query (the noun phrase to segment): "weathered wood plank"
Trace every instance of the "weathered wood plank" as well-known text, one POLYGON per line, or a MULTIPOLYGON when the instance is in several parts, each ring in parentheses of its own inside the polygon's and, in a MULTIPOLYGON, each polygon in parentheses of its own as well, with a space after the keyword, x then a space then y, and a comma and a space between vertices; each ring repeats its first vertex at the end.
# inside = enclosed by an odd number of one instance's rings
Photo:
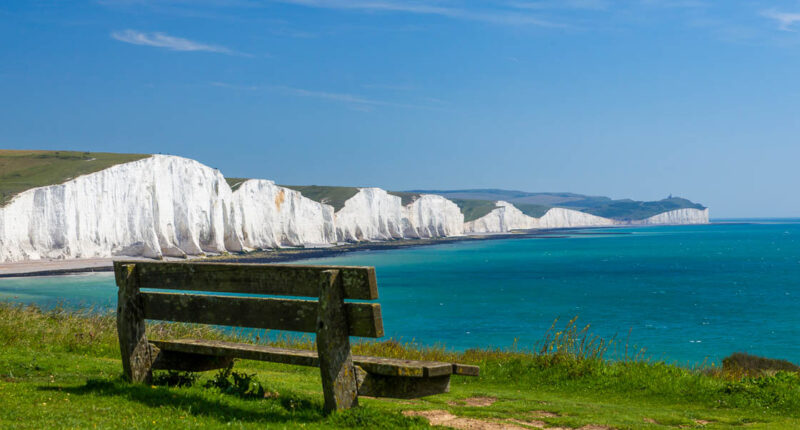
POLYGON ((319 363, 316 351, 290 349, 219 341, 185 339, 169 341, 153 340, 149 341, 162 350, 215 356, 236 358, 312 367, 318 367, 319 363))
POLYGON ((387 376, 370 373, 357 366, 356 371, 358 383, 358 394, 364 396, 409 399, 450 392, 450 375, 444 375, 427 378, 419 378, 400 376, 387 376))
POLYGON ((355 370, 350 349, 348 319, 346 311, 339 271, 335 270, 321 272, 319 282, 319 309, 317 320, 316 341, 324 398, 324 409, 328 412, 349 409, 358 405, 358 395, 355 370))
POLYGON ((199 372, 227 368, 233 360, 233 357, 218 356, 188 353, 163 350, 160 350, 156 356, 155 360, 152 366, 153 369, 162 370, 171 370, 193 372, 199 372))
MULTIPOLYGON (((316 351, 290 349, 260 345, 244 344, 220 341, 184 339, 167 341, 153 340, 149 341, 163 350, 219 356, 226 356, 245 359, 315 367, 319 366, 318 356, 316 351)), ((355 355, 351 357, 355 365, 359 366, 369 373, 387 376, 398 376, 414 378, 434 377, 448 375, 453 371, 454 365, 450 363, 440 362, 409 360, 355 355)))
POLYGON ((457 363, 453 363, 453 374, 465 376, 475 376, 475 377, 479 376, 479 370, 480 370, 479 366, 459 364, 457 363))
POLYGON ((151 368, 157 353, 147 341, 145 333, 146 329, 143 305, 136 275, 136 267, 132 265, 120 265, 115 267, 115 276, 118 287, 117 326, 124 376, 128 381, 150 383, 152 379, 152 372, 151 368))
MULTIPOLYGON (((181 293, 140 292, 145 319, 219 325, 316 333, 316 327, 319 303, 315 301, 288 299, 185 294, 181 293)), ((376 303, 345 303, 346 318, 349 323, 349 336, 373 337, 383 337, 383 329, 380 314, 380 305, 376 303)))
POLYGON ((260 264, 177 262, 136 262, 120 263, 137 265, 140 289, 164 289, 243 293, 266 295, 282 295, 304 297, 318 297, 318 279, 322 271, 334 269, 339 270, 343 285, 345 299, 374 300, 378 298, 376 275, 374 267, 334 266, 316 266, 265 264, 260 264))

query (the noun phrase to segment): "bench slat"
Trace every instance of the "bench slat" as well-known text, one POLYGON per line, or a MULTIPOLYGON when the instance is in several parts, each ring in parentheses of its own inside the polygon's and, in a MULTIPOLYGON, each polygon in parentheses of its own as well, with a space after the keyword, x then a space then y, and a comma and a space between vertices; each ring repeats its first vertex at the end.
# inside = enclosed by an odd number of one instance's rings
POLYGON ((201 263, 121 261, 115 263, 115 267, 124 264, 134 264, 138 273, 139 286, 143 289, 164 289, 273 295, 282 295, 304 297, 319 297, 320 271, 336 269, 340 271, 345 299, 374 300, 378 298, 377 285, 374 267, 286 265, 270 264, 212 263, 201 263))
MULTIPOLYGON (((187 353, 229 357, 315 367, 319 366, 317 351, 300 350, 281 348, 259 345, 243 344, 220 341, 185 339, 184 340, 164 341, 149 340, 153 344, 163 350, 187 353)), ((397 376, 426 378, 449 375, 453 373, 454 365, 450 363, 396 359, 364 356, 353 356, 353 362, 369 373, 387 376, 397 376)))
MULTIPOLYGON (((145 319, 219 325, 315 333, 319 304, 315 301, 288 299, 185 294, 179 293, 141 292, 141 297, 145 319)), ((349 328, 349 335, 375 338, 384 336, 379 303, 345 303, 349 328)))

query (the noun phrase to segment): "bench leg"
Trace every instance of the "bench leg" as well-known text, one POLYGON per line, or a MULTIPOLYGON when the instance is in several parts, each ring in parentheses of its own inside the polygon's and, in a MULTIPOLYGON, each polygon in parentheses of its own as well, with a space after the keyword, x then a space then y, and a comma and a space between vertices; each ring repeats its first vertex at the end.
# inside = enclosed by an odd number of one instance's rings
POLYGON ((320 280, 320 293, 316 340, 319 357, 326 412, 330 412, 349 408, 357 406, 357 387, 355 371, 350 350, 349 335, 349 328, 345 312, 342 285, 338 270, 323 271, 320 280))
POLYGON ((380 397, 404 399, 410 399, 445 393, 449 392, 450 384, 450 375, 446 375, 422 378, 416 377, 392 376, 387 376, 368 373, 357 366, 356 368, 358 384, 358 394, 373 397, 380 397))
POLYGON ((152 379, 152 365, 155 360, 158 350, 148 343, 145 332, 146 328, 143 309, 136 274, 135 265, 123 265, 121 270, 115 270, 119 289, 118 295, 117 322, 118 335, 122 358, 124 376, 127 381, 150 383, 152 379))

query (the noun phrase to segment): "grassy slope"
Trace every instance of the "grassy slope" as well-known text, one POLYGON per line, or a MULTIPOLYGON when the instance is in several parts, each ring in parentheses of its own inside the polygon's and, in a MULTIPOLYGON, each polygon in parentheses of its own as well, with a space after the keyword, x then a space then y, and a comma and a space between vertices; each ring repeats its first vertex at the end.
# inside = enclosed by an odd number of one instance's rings
POLYGON ((229 178, 225 178, 226 181, 233 191, 235 191, 241 186, 243 182, 247 181, 250 178, 229 178))
POLYGON ((299 191, 304 196, 315 201, 333 206, 336 212, 343 208, 346 201, 357 194, 359 189, 355 187, 323 186, 312 185, 308 186, 282 185, 281 186, 299 191))
MULTIPOLYGON (((591 424, 623 429, 654 429, 681 426, 700 428, 696 420, 711 421, 704 428, 732 428, 747 424, 749 428, 798 428, 800 424, 800 377, 787 372, 753 379, 730 379, 659 363, 629 362, 610 363, 588 357, 580 359, 564 350, 533 354, 515 352, 473 351, 457 354, 438 349, 418 350, 393 343, 360 344, 355 347, 358 353, 415 358, 456 360, 481 365, 481 378, 454 377, 450 393, 409 401, 362 398, 362 408, 329 416, 323 416, 318 369, 239 360, 235 369, 253 375, 273 394, 265 398, 247 399, 201 386, 212 375, 206 374, 191 388, 176 388, 127 384, 119 380, 120 366, 113 316, 85 316, 56 311, 47 313, 0 303, 0 416, 0 428, 195 428, 279 428, 303 426, 310 428, 425 428, 423 419, 402 417, 401 410, 446 410, 458 416, 487 420, 534 419, 535 411, 553 412, 558 416, 537 418, 551 426, 576 427, 591 424), (462 400, 476 396, 492 396, 498 401, 489 407, 467 406, 462 400)), ((150 326, 150 337, 224 337, 220 332, 174 324, 150 326)))
POLYGON ((685 199, 672 197, 658 201, 644 202, 628 200, 620 200, 610 201, 602 205, 591 207, 582 207, 580 201, 572 202, 565 206, 574 207, 595 215, 610 218, 622 220, 641 220, 662 213, 678 209, 690 208, 699 209, 706 209, 703 205, 697 204, 685 199))
POLYGON ((406 206, 412 203, 422 195, 418 193, 408 192, 404 192, 388 191, 389 194, 396 196, 401 197, 401 205, 406 206))
POLYGON ((532 217, 538 218, 546 214, 546 212, 552 207, 550 206, 535 204, 518 203, 514 203, 515 208, 516 207, 525 214, 532 217))
POLYGON ((54 151, 0 150, 0 206, 4 205, 15 195, 28 189, 61 183, 78 176, 99 171, 114 165, 138 160, 150 156, 142 154, 128 154, 61 151, 54 151))
POLYGON ((480 200, 456 199, 451 199, 461 210, 464 215, 464 221, 467 222, 475 220, 486 215, 496 208, 496 204, 492 201, 480 200))

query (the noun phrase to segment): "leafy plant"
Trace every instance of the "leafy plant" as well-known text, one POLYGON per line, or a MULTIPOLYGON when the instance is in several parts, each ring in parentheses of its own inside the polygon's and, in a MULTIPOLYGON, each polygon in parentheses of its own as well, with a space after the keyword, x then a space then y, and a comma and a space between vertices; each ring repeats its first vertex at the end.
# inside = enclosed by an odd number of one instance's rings
POLYGON ((268 392, 262 384, 255 379, 255 374, 249 374, 236 372, 232 370, 233 362, 227 367, 222 369, 213 377, 206 382, 204 386, 207 388, 215 388, 226 394, 234 395, 242 398, 255 399, 262 399, 268 396, 268 392))

